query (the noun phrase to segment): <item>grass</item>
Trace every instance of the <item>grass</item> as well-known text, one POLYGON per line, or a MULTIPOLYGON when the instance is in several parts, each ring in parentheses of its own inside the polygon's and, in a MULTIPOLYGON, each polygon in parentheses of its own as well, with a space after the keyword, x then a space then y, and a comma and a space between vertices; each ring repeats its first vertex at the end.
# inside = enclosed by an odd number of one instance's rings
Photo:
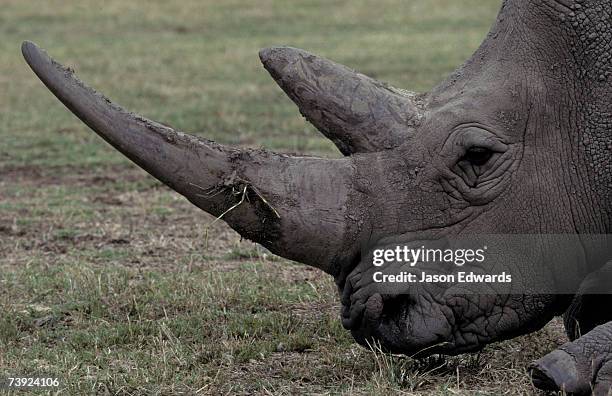
POLYGON ((163 394, 340 393, 353 394, 533 394, 525 369, 529 361, 554 348, 564 338, 557 321, 536 334, 488 347, 482 354, 417 361, 358 347, 339 323, 339 307, 333 280, 316 271, 279 258, 241 239, 219 221, 212 225, 205 244, 205 227, 214 221, 125 160, 77 121, 47 92, 22 61, 18 46, 23 39, 33 40, 78 72, 80 77, 126 107, 152 118, 224 143, 337 157, 336 149, 308 125, 259 64, 257 54, 260 47, 287 44, 311 50, 397 86, 426 91, 469 56, 483 38, 499 6, 499 1, 458 0, 404 1, 218 1, 78 2, 5 0, 0 15, 0 247, 0 376, 43 372, 60 376, 62 394, 163 394))

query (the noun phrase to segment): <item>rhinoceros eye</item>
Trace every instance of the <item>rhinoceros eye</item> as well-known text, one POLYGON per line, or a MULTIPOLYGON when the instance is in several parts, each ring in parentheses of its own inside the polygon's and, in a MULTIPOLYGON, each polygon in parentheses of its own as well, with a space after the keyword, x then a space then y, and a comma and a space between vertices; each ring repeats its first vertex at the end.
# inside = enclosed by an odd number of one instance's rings
POLYGON ((493 155, 493 151, 489 149, 482 147, 471 147, 466 153, 463 158, 463 160, 467 161, 471 164, 475 166, 481 166, 487 163, 493 155))

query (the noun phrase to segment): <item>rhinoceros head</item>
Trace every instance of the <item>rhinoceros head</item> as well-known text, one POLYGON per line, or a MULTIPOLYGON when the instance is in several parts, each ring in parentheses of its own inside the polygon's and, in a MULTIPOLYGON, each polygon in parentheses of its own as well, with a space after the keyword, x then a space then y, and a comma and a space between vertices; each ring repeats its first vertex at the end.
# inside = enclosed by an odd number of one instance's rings
MULTIPOLYGON (((221 218, 243 236, 261 244, 279 256, 317 267, 335 277, 342 295, 344 323, 361 343, 373 337, 391 351, 413 353, 443 343, 438 352, 453 353, 477 349, 489 342, 533 330, 564 308, 567 299, 549 294, 465 294, 420 288, 416 294, 388 295, 370 290, 363 266, 363 247, 392 236, 411 241, 475 234, 562 234, 609 233, 611 222, 612 161, 610 47, 612 6, 606 0, 507 0, 485 42, 469 60, 429 93, 417 94, 392 87, 333 62, 298 49, 282 47, 261 50, 260 57, 267 70, 310 122, 335 143, 345 157, 334 159, 279 154, 259 149, 235 149, 183 133, 126 111, 86 86, 32 43, 23 43, 24 58, 48 88, 78 117, 120 152, 203 210, 221 218)), ((522 268, 522 277, 545 281, 553 275, 549 268, 538 268, 538 262, 507 263, 522 268)), ((566 276, 578 279, 588 270, 579 266, 566 276)))

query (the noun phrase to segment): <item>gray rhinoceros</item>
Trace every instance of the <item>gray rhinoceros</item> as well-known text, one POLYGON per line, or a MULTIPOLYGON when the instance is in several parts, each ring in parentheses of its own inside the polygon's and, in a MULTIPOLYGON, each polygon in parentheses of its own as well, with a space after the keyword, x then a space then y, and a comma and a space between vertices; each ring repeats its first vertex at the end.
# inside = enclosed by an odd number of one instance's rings
MULTIPOLYGON (((612 320, 610 272, 612 257, 585 251, 577 255, 581 259, 560 269, 534 260, 506 262, 508 268, 518 267, 521 281, 564 283, 564 293, 513 293, 492 288, 489 293, 461 294, 461 290, 422 286, 410 293, 377 290, 369 274, 371 264, 363 259, 363 248, 373 241, 401 235, 405 241, 464 235, 610 235, 612 219, 612 3, 608 0, 506 0, 489 35, 472 57, 432 91, 421 95, 390 87, 340 65, 298 49, 283 47, 261 50, 260 57, 266 69, 299 108, 302 114, 340 149, 344 158, 332 159, 277 154, 263 150, 230 148, 180 132, 126 111, 88 87, 30 42, 23 43, 22 54, 43 83, 78 117, 120 152, 203 210, 222 218, 237 232, 281 256, 319 268, 335 278, 342 298, 342 322, 361 344, 374 338, 387 350, 406 354, 429 353, 455 354, 479 349, 488 343, 534 331, 565 311, 570 342, 535 363, 530 369, 537 387, 580 393, 606 394, 612 385, 612 320)), ((546 250, 545 244, 534 244, 535 258, 546 250)))

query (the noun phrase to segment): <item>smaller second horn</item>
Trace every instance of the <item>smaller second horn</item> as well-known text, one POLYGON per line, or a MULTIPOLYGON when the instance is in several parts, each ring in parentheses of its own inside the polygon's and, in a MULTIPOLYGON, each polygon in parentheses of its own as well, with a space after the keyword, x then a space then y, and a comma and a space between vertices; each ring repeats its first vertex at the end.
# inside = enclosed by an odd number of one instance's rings
POLYGON ((303 116, 336 145, 344 155, 380 151, 397 147, 403 142, 410 130, 418 124, 420 117, 418 109, 413 99, 415 95, 409 92, 396 89, 327 59, 319 57, 302 50, 289 47, 277 47, 260 50, 260 58, 266 69, 289 97, 295 102, 303 116))

